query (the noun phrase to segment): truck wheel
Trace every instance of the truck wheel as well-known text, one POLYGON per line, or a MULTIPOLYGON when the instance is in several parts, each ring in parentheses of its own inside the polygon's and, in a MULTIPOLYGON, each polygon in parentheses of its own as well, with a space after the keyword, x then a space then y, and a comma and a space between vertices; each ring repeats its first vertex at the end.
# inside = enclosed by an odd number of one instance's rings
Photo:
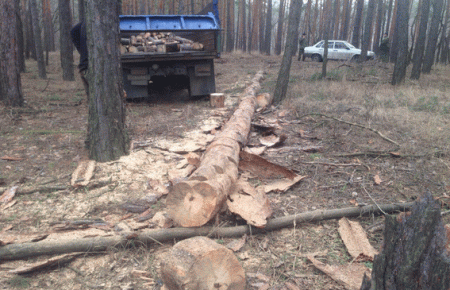
POLYGON ((316 54, 315 54, 311 56, 312 61, 319 62, 323 61, 322 60, 322 57, 320 55, 316 54))
POLYGON ((361 55, 354 55, 351 60, 351 61, 355 62, 359 60, 360 56, 361 55))

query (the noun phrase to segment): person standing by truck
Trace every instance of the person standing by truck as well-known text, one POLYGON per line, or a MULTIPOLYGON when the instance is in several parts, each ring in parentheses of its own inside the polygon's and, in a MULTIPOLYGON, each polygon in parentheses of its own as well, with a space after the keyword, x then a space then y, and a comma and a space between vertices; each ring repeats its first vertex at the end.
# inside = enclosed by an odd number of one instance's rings
POLYGON ((305 62, 305 57, 304 52, 306 45, 307 47, 306 33, 303 33, 299 41, 299 47, 298 60, 299 62, 301 58, 303 62, 304 60, 305 62))
POLYGON ((88 63, 88 51, 87 47, 86 28, 84 22, 80 22, 73 27, 71 31, 71 38, 77 50, 80 55, 80 61, 78 67, 80 76, 84 86, 86 93, 88 102, 89 104, 89 83, 87 79, 88 63))

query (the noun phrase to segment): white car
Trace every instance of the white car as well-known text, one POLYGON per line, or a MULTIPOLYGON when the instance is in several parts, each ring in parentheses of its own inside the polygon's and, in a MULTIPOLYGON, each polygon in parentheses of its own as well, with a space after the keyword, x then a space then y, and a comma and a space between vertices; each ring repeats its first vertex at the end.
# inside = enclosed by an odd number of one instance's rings
MULTIPOLYGON (((356 48, 351 44, 346 41, 340 40, 328 40, 328 53, 327 58, 333 60, 357 60, 361 55, 361 49, 356 48)), ((320 62, 323 61, 324 49, 324 45, 325 41, 323 40, 312 46, 306 47, 304 51, 305 57, 310 57, 314 61, 320 62)), ((369 59, 374 58, 375 55, 373 51, 368 51, 367 55, 369 59)))

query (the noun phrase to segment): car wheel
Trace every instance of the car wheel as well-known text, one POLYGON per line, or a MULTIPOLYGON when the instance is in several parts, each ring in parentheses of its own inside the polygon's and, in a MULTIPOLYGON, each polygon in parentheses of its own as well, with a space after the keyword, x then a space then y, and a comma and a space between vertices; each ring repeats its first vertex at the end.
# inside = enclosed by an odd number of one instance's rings
POLYGON ((312 61, 319 62, 323 61, 322 60, 322 57, 320 55, 316 54, 311 56, 312 61))
POLYGON ((354 55, 351 60, 354 61, 358 61, 360 57, 360 55, 354 55))

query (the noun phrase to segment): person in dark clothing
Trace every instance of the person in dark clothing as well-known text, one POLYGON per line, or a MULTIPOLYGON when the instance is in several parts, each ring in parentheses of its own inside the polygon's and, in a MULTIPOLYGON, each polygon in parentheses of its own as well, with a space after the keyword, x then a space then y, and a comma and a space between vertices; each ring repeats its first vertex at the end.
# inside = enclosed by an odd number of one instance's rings
POLYGON ((384 33, 381 43, 379 47, 380 55, 381 60, 384 62, 388 62, 389 60, 390 47, 389 44, 389 38, 387 33, 384 33))
POLYGON ((74 26, 71 30, 71 39, 80 55, 80 61, 78 67, 79 71, 86 93, 89 102, 89 82, 87 81, 88 59, 88 52, 87 45, 86 30, 84 22, 80 22, 74 26))
POLYGON ((298 60, 299 62, 301 58, 303 62, 304 60, 305 62, 305 57, 304 52, 306 45, 307 47, 306 33, 303 33, 299 41, 299 47, 298 60))

